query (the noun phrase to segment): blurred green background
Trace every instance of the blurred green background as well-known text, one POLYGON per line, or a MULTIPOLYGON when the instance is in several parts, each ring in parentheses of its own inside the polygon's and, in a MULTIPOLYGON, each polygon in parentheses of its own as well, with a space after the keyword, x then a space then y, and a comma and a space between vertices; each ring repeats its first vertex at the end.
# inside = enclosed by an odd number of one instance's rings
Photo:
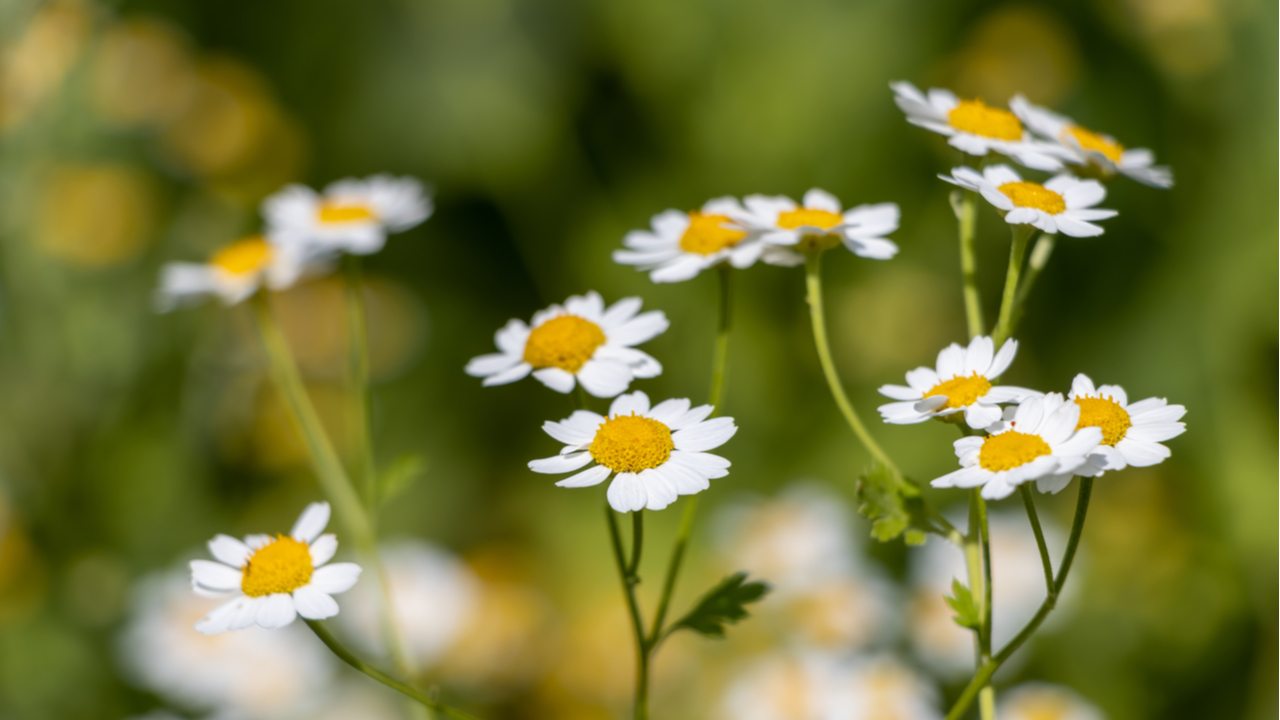
MULTIPOLYGON (((148 302, 162 262, 199 258, 258 225, 257 202, 289 180, 313 185, 382 171, 417 176, 436 187, 437 214, 368 260, 379 461, 420 453, 429 470, 383 513, 384 534, 425 538, 459 553, 481 575, 526 586, 546 601, 514 634, 545 638, 519 651, 530 670, 500 692, 463 695, 489 717, 613 717, 625 701, 578 698, 554 679, 584 624, 602 613, 624 618, 599 509, 604 490, 562 491, 524 465, 559 448, 538 426, 569 414, 573 403, 532 381, 487 390, 461 372, 468 358, 492 351, 492 333, 506 321, 593 288, 610 301, 636 294, 671 318, 672 329, 644 347, 666 366, 662 377, 635 385, 655 397, 706 397, 715 317, 715 277, 662 286, 609 259, 624 234, 668 207, 692 209, 709 197, 829 189, 849 205, 893 200, 901 205, 900 256, 885 263, 833 252, 826 263, 833 343, 854 401, 869 419, 880 399, 874 390, 963 336, 954 221, 938 174, 961 160, 939 137, 905 123, 886 84, 899 78, 1001 103, 1018 91, 1130 146, 1149 146, 1177 175, 1171 192, 1115 181, 1103 206, 1120 210, 1099 239, 1063 238, 1030 303, 1010 384, 1065 391, 1074 373, 1188 406, 1187 434, 1170 442, 1171 461, 1102 478, 1094 493, 1076 611, 1029 647, 1015 677, 1067 683, 1116 718, 1275 718, 1277 713, 1277 4, 1244 0, 1133 0, 1068 3, 587 0, 33 2, 2 0, 0 21, 0 718, 127 718, 168 704, 126 680, 117 641, 137 578, 192 557, 213 533, 283 530, 318 491, 266 376, 246 310, 215 305, 158 317, 148 302)), ((759 266, 740 274, 725 409, 742 429, 723 450, 734 470, 702 496, 704 517, 743 491, 769 495, 796 478, 819 478, 847 499, 867 458, 840 420, 815 362, 799 270, 759 266)), ((338 409, 344 348, 340 284, 322 278, 275 299, 320 408, 338 409)), ((908 474, 924 482, 955 467, 948 426, 873 427, 908 474)), ((994 312, 1009 236, 989 207, 980 215, 980 275, 989 314, 994 312)), ((683 607, 717 572, 705 522, 676 602, 683 607)), ((650 513, 645 577, 658 575, 681 511, 650 513)), ((910 551, 897 543, 869 549, 889 575, 902 578, 910 551)), ((661 694, 684 679, 658 676, 658 717, 694 717, 699 712, 661 694)), ((1069 523, 1074 493, 1043 501, 1041 511, 1069 523)), ((962 495, 933 493, 942 506, 962 495)))

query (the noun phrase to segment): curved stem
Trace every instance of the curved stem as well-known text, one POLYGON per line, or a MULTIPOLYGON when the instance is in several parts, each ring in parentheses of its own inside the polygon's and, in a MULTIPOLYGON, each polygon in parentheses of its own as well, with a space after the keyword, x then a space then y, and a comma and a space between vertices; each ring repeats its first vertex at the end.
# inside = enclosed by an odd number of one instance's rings
POLYGON ((1010 335, 1015 331, 1025 309, 1025 304, 1037 278, 1047 264, 1054 249, 1056 241, 1056 234, 1047 233, 1040 235, 1033 248, 1027 263, 1026 274, 1019 285, 1015 299, 1015 307, 1009 330, 1010 335))
POLYGON ((993 344, 998 348, 1009 337, 1017 294, 1017 290, 1026 248, 1029 240, 1036 229, 1030 225, 1013 225, 1010 257, 998 320, 993 337, 993 344))
POLYGON ((1034 502, 1033 494, 1028 483, 1022 483, 1019 488, 1035 537, 1039 551, 1045 576, 1047 594, 1052 595, 1056 594, 1051 558, 1047 546, 1034 502))
POLYGON ((976 261, 974 249, 976 233, 977 207, 977 193, 971 190, 956 190, 951 197, 952 206, 957 217, 959 229, 960 263, 967 325, 970 339, 984 333, 984 325, 980 294, 977 287, 976 261))
MULTIPOLYGON (((648 716, 648 664, 650 647, 646 635, 635 592, 635 586, 640 579, 628 568, 617 523, 612 509, 606 502, 605 511, 615 558, 631 618, 636 644, 636 667, 634 720, 646 720, 648 716)), ((638 534, 632 541, 637 547, 633 549, 633 556, 638 559, 640 552, 638 548, 641 538, 638 534)))
POLYGON ((373 447, 370 405, 370 377, 367 330, 367 314, 364 299, 361 263, 360 256, 349 255, 343 258, 345 285, 345 306, 349 346, 347 372, 348 392, 348 430, 352 438, 352 475, 358 477, 365 496, 365 502, 371 514, 377 511, 376 471, 373 447))
POLYGON ((361 660, 339 643, 335 637, 317 620, 304 620, 322 642, 339 658, 355 669, 420 703, 427 708, 446 717, 456 720, 478 720, 476 717, 435 700, 409 685, 394 678, 361 660))

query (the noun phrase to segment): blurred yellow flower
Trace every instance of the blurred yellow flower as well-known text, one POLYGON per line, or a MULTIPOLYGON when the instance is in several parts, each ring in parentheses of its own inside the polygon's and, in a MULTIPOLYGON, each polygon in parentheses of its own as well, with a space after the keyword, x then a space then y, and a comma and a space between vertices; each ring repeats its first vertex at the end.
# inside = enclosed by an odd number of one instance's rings
POLYGON ((92 99, 97 112, 109 123, 124 126, 152 124, 168 121, 180 112, 195 90, 196 75, 186 40, 180 30, 162 20, 140 19, 122 22, 109 27, 103 34, 92 62, 92 99))
POLYGON ((42 184, 37 199, 35 235, 37 246, 47 254, 69 264, 82 267, 105 267, 129 261, 136 257, 152 238, 157 202, 152 181, 144 171, 122 164, 70 164, 53 167, 42 184))
POLYGON ((49 2, 37 11, 14 43, 0 50, 0 131, 11 129, 25 120, 38 104, 56 89, 80 55, 91 28, 91 15, 83 2, 49 2))

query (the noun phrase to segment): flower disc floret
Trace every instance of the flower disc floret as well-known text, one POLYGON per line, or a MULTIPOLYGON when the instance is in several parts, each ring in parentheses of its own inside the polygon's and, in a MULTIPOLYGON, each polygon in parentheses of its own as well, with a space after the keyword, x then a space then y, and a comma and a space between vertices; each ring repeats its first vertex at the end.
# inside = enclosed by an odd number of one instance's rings
POLYGON ((1010 199, 1016 207, 1020 207, 1037 209, 1053 215, 1060 214, 1066 210, 1066 204, 1062 195, 1046 188, 1038 183, 1027 181, 1006 182, 998 186, 998 190, 1010 199))
POLYGON ((243 275, 263 270, 271 263, 274 251, 263 236, 252 236, 232 243, 217 251, 209 262, 219 269, 233 275, 243 275))
POLYGON ((1114 447, 1124 438, 1132 423, 1129 413, 1111 397, 1078 397, 1073 400, 1081 408, 1080 417, 1077 429, 1087 427, 1099 427, 1103 434, 1103 444, 1114 447))
POLYGON ((992 383, 985 377, 975 372, 967 377, 956 377, 938 384, 922 396, 926 398, 941 395, 947 397, 947 402, 943 407, 949 409, 962 408, 971 405, 986 394, 992 387, 992 383))
POLYGON ((1065 132, 1071 136, 1082 149, 1098 152, 1117 164, 1121 160, 1125 149, 1123 145, 1107 137, 1079 126, 1071 125, 1066 128, 1065 132))
POLYGON ((375 211, 366 205, 327 201, 321 201, 317 211, 317 218, 320 223, 333 224, 370 221, 378 219, 375 211))
POLYGON ((989 106, 979 99, 961 101, 947 114, 948 122, 955 129, 977 135, 1009 141, 1021 140, 1023 136, 1023 127, 1016 115, 1009 111, 989 106))
POLYGON ((629 472, 636 473, 660 466, 668 460, 674 447, 670 429, 664 424, 656 420, 634 414, 610 418, 598 429, 589 449, 592 459, 615 472, 629 472))
POLYGON ((979 454, 979 463, 982 468, 995 472, 1012 469, 1026 464, 1039 457, 1050 455, 1052 451, 1049 445, 1039 436, 1012 431, 1008 431, 997 435, 990 436, 985 439, 979 454))
POLYGON ((841 214, 820 209, 802 207, 794 210, 783 212, 778 215, 777 224, 780 228, 793 229, 808 226, 829 229, 845 221, 841 214))
POLYGON ((733 219, 724 214, 705 214, 694 210, 689 214, 689 225, 681 236, 679 244, 682 250, 704 256, 710 255, 735 246, 747 236, 746 232, 724 225, 733 219))
POLYGON ((270 543, 254 551, 244 566, 241 588, 246 596, 259 597, 276 593, 288 593, 309 583, 313 572, 313 563, 308 544, 281 533, 270 543))
POLYGON ((606 342, 606 336, 598 325, 586 319, 572 315, 563 315, 551 319, 531 331, 524 352, 524 360, 534 368, 560 368, 572 373, 578 372, 600 346, 606 342))

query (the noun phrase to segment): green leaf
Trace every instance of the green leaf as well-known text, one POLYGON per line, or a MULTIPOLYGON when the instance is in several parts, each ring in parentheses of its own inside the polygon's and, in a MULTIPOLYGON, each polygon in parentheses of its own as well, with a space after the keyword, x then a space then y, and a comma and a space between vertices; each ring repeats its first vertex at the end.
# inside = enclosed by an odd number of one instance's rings
POLYGON ((872 537, 882 542, 890 541, 902 535, 908 545, 923 545, 929 527, 924 504, 919 487, 909 479, 890 472, 878 463, 858 478, 857 495, 860 502, 859 512, 872 520, 872 537))
POLYGON ((952 590, 953 596, 944 596, 945 600, 955 613, 953 620, 962 627, 977 631, 981 625, 978 611, 969 588, 961 584, 958 579, 953 579, 952 590))
POLYGON ((400 456, 380 473, 377 484, 379 501, 384 504, 398 496, 406 490, 418 479, 424 475, 427 467, 425 460, 418 454, 408 454, 400 456))
POLYGON ((681 629, 688 629, 708 637, 721 638, 725 637, 725 626, 746 618, 749 614, 744 606, 761 600, 771 589, 766 583, 758 581, 746 583, 747 572, 737 572, 727 577, 704 594, 692 610, 669 628, 668 633, 681 629))

